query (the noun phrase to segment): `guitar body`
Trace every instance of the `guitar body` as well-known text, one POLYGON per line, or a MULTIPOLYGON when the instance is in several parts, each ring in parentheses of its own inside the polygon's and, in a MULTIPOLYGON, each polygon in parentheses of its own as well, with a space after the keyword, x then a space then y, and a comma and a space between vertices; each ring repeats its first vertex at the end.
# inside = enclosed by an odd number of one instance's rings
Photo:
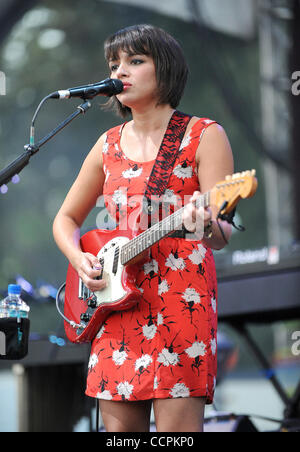
POLYGON ((123 266, 120 261, 119 251, 123 245, 129 242, 133 237, 133 231, 122 231, 116 229, 112 231, 104 230, 93 230, 85 234, 81 239, 81 247, 83 252, 88 252, 98 257, 102 265, 103 271, 101 276, 107 283, 107 287, 103 290, 92 293, 85 287, 74 268, 69 265, 67 274, 65 292, 64 314, 67 318, 72 320, 77 325, 75 326, 65 321, 65 329, 68 339, 72 342, 76 343, 91 342, 98 332, 101 326, 112 311, 117 311, 129 309, 136 305, 141 300, 141 293, 137 288, 135 284, 137 271, 140 266, 142 261, 137 264, 130 264, 123 266))

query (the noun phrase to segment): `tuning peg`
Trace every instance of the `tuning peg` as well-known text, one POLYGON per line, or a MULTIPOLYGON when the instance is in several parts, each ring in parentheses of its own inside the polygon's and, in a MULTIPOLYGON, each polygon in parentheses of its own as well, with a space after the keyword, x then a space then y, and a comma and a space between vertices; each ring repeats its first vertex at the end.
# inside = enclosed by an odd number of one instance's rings
POLYGON ((227 175, 225 178, 226 181, 228 181, 232 180, 232 176, 231 175, 227 175))

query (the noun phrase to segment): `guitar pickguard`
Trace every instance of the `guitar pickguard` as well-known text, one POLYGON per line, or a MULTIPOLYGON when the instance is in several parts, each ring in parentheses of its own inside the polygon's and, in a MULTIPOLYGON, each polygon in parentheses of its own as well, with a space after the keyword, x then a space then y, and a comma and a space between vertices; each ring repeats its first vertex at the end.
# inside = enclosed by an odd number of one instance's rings
POLYGON ((98 253, 97 257, 102 265, 103 266, 102 277, 107 282, 107 287, 100 291, 95 292, 97 299, 97 306, 100 306, 101 304, 110 303, 121 300, 126 294, 126 292, 122 284, 122 274, 124 266, 121 264, 120 255, 121 247, 129 241, 129 238, 120 236, 114 238, 108 242, 106 244, 98 253))

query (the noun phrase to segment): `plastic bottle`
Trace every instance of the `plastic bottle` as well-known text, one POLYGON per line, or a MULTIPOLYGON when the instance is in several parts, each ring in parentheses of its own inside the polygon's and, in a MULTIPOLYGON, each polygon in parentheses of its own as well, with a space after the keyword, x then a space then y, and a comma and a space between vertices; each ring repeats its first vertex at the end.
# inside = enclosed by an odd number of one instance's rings
POLYGON ((21 286, 12 284, 8 286, 8 296, 0 302, 0 318, 17 318, 19 319, 24 318, 28 318, 30 309, 28 305, 21 299, 21 286))

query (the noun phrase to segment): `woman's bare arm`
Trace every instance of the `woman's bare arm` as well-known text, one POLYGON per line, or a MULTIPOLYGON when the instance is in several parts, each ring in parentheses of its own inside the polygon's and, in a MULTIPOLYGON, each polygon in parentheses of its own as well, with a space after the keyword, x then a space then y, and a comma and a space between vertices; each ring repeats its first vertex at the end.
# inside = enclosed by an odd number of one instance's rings
MULTIPOLYGON (((226 176, 232 174, 234 170, 233 157, 231 147, 224 129, 219 124, 212 124, 205 130, 196 153, 196 161, 198 165, 198 176, 200 188, 200 192, 195 192, 190 201, 195 201, 202 194, 210 190, 219 182, 225 179, 226 176)), ((217 206, 211 206, 203 211, 203 209, 198 210, 190 203, 186 212, 186 217, 192 219, 195 229, 195 224, 202 224, 204 228, 212 219, 212 234, 211 238, 207 238, 203 237, 203 242, 209 247, 213 249, 221 249, 226 245, 230 238, 231 234, 231 225, 224 221, 219 221, 225 236, 226 242, 224 239, 216 221, 218 210, 217 206)))
POLYGON ((96 204, 98 197, 102 194, 105 177, 103 169, 102 154, 102 150, 105 136, 103 134, 99 139, 86 158, 77 177, 65 199, 53 223, 53 233, 55 241, 60 249, 78 273, 87 287, 94 291, 103 288, 104 282, 93 279, 100 274, 99 263, 96 257, 89 253, 83 253, 80 246, 80 228, 91 210, 96 204))

